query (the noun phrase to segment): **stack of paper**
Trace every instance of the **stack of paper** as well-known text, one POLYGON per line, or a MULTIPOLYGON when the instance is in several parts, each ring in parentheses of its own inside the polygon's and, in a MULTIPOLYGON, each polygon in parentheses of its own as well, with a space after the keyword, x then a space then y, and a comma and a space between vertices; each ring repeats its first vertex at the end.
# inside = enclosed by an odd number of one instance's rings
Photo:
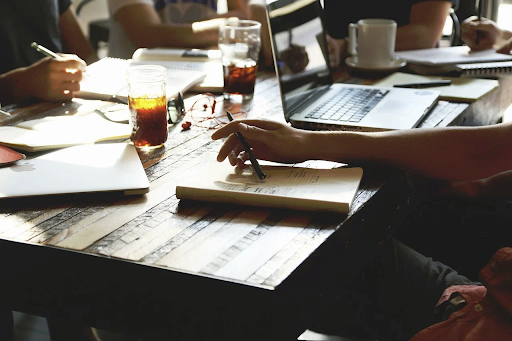
POLYGON ((196 70, 205 73, 205 77, 201 82, 197 82, 190 87, 190 90, 202 93, 207 92, 222 92, 224 83, 223 73, 220 50, 216 49, 210 50, 188 49, 164 48, 139 48, 134 53, 132 57, 132 61, 147 63, 160 63, 165 62, 168 67, 172 67, 178 69, 196 70))

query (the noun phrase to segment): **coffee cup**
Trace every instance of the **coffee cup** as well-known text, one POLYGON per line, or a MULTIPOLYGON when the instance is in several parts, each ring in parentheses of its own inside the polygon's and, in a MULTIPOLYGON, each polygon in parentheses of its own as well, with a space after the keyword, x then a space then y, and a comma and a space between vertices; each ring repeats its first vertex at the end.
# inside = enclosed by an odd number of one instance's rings
POLYGON ((397 24, 394 20, 386 19, 361 19, 355 24, 353 23, 349 24, 349 52, 352 56, 357 57, 357 64, 361 66, 370 67, 384 67, 389 66, 392 62, 395 49, 395 44, 397 24))

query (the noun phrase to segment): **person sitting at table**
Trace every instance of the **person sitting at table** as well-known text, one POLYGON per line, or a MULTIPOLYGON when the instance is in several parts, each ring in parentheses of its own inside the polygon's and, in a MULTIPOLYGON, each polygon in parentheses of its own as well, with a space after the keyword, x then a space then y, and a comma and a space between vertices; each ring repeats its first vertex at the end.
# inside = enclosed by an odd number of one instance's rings
POLYGON ((473 50, 478 51, 492 48, 496 48, 497 51, 501 53, 510 54, 512 47, 512 32, 506 29, 502 29, 493 21, 489 19, 483 18, 479 21, 477 16, 472 16, 463 21, 461 25, 461 38, 463 42, 473 50), (480 35, 478 40, 476 35, 480 35))
MULTIPOLYGON (((367 250, 361 250, 359 256, 367 259, 367 265, 357 277, 342 290, 341 284, 321 281, 316 301, 304 309, 312 313, 309 329, 330 334, 346 335, 347 326, 360 327, 373 338, 426 340, 439 339, 454 340, 470 335, 474 339, 506 339, 512 332, 512 275, 512 249, 509 242, 501 237, 495 239, 494 256, 489 256, 476 249, 468 249, 458 246, 458 240, 451 240, 453 250, 458 250, 460 258, 474 253, 491 262, 479 273, 484 285, 460 275, 453 269, 411 250, 395 240, 382 244, 374 256, 367 250), (349 307, 345 314, 342 307, 349 307)), ((297 163, 309 160, 324 160, 348 163, 372 163, 386 165, 441 182, 449 192, 461 195, 510 197, 512 186, 512 146, 509 142, 512 131, 512 123, 475 127, 456 127, 406 130, 372 133, 337 131, 324 132, 300 130, 278 122, 256 119, 245 119, 227 124, 211 135, 214 140, 226 138, 217 156, 218 162, 227 159, 234 166, 245 169, 248 157, 234 133, 239 132, 244 136, 258 159, 288 163, 297 163)))
POLYGON ((357 23, 358 20, 368 18, 378 18, 391 19, 397 21, 397 29, 395 47, 396 51, 430 48, 435 48, 442 36, 442 32, 451 7, 457 8, 459 0, 443 0, 437 1, 427 0, 359 1, 351 2, 349 7, 345 2, 335 0, 324 0, 324 13, 330 62, 332 67, 337 67, 347 57, 348 43, 348 27, 350 23, 357 23))
MULTIPOLYGON (((24 0, 0 1, 0 44, 3 48, 0 59, 0 104, 22 103, 29 100, 60 101, 70 100, 73 96, 73 92, 79 89, 79 82, 86 64, 98 60, 96 53, 81 29, 77 18, 71 6, 71 0, 43 0, 35 2, 24 0), (34 41, 57 53, 67 51, 74 54, 61 54, 59 59, 46 57, 30 46, 34 41)), ((48 319, 48 324, 53 340, 96 340, 90 327, 84 327, 56 319, 48 319)), ((11 311, 0 307, 0 340, 10 340, 13 336, 13 320, 11 311)))
POLYGON ((5 104, 22 102, 27 100, 36 99, 48 101, 65 101, 73 98, 73 92, 79 90, 79 85, 86 63, 91 63, 98 60, 96 53, 80 27, 78 20, 71 6, 71 0, 45 0, 36 3, 25 1, 1 1, 0 6, 0 44, 3 48, 0 66, 0 103, 5 104), (61 54, 59 59, 46 57, 31 46, 34 41, 54 52, 59 53, 66 51, 72 54, 61 54))

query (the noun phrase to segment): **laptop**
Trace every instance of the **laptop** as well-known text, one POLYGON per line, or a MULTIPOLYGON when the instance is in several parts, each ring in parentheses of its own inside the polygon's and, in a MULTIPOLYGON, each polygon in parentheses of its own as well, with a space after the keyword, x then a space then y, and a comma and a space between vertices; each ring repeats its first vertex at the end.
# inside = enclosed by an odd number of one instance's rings
POLYGON ((353 130, 360 131, 381 131, 413 128, 418 126, 422 120, 435 106, 440 96, 439 91, 424 89, 412 89, 381 87, 354 84, 334 83, 328 57, 324 26, 322 16, 322 7, 319 0, 266 0, 266 4, 274 61, 286 120, 296 127, 308 129, 353 130))
POLYGON ((125 195, 137 195, 147 193, 149 189, 149 183, 136 149, 133 145, 125 143, 110 143, 106 144, 95 144, 75 146, 57 150, 37 157, 20 160, 6 167, 0 167, 0 199, 65 194, 111 192, 119 192, 125 195))

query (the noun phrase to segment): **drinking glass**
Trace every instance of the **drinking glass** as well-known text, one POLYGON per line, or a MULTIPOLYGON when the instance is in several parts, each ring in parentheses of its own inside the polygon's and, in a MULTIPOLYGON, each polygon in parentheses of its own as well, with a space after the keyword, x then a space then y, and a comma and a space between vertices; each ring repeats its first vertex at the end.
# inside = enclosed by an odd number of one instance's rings
POLYGON ((257 65, 261 43, 260 35, 261 25, 259 22, 250 20, 234 20, 228 22, 219 28, 219 48, 222 55, 222 59, 224 79, 224 86, 223 93, 225 99, 238 102, 248 100, 253 98, 257 71, 257 65))
POLYGON ((165 67, 154 65, 139 65, 129 67, 127 72, 128 88, 128 94, 130 114, 130 123, 132 131, 130 138, 135 147, 156 148, 161 147, 166 141, 168 136, 167 117, 166 78, 166 71, 165 67))

